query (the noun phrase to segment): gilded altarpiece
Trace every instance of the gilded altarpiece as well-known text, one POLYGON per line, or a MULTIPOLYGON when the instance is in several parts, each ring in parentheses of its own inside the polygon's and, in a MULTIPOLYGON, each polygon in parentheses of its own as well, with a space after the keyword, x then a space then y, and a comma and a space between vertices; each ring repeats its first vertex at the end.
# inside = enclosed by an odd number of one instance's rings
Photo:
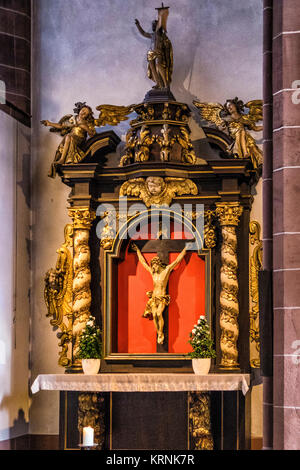
MULTIPOLYGON (((79 337, 91 313, 102 330, 103 354, 100 373, 130 372, 151 373, 192 373, 189 334, 201 314, 206 316, 217 353, 209 373, 248 373, 250 369, 250 341, 260 344, 256 321, 258 309, 255 286, 260 254, 258 244, 254 249, 250 263, 250 289, 252 308, 249 316, 249 218, 252 202, 252 189, 260 177, 262 155, 249 131, 261 130, 256 124, 262 117, 262 101, 254 100, 244 103, 236 97, 224 104, 194 102, 203 121, 204 141, 192 142, 189 124, 193 110, 185 103, 177 102, 170 89, 173 67, 172 46, 166 34, 167 7, 161 6, 152 33, 146 33, 136 19, 136 25, 141 35, 159 42, 160 51, 148 50, 148 77, 157 84, 146 94, 143 102, 126 106, 98 105, 99 117, 95 118, 91 107, 84 103, 75 103, 74 116, 66 115, 57 123, 42 121, 53 132, 59 132, 63 138, 58 148, 49 173, 50 178, 58 175, 71 190, 68 201, 69 224, 65 227, 65 241, 59 250, 56 268, 48 270, 45 281, 45 298, 51 325, 60 330, 57 335, 60 341, 59 363, 69 373, 81 372, 81 362, 77 357, 79 337), (107 124, 114 125, 131 117, 125 141, 121 142, 115 131, 95 130, 107 124), (207 144, 211 151, 206 154, 207 144)), ((79 435, 70 431, 72 420, 77 420, 77 433, 88 423, 96 429, 98 448, 132 448, 131 428, 138 437, 134 445, 138 450, 150 445, 145 436, 152 433, 152 425, 157 431, 156 448, 183 449, 227 449, 248 447, 245 402, 240 392, 216 393, 170 393, 162 396, 165 412, 155 413, 160 407, 159 396, 151 393, 134 394, 106 393, 61 394, 61 444, 63 448, 77 447, 79 435), (167 427, 177 429, 169 438, 166 448, 167 427), (148 418, 143 420, 143 433, 138 418, 143 411, 148 418), (77 406, 73 419, 74 402, 77 406), (120 431, 125 428, 128 436, 120 431)), ((251 357, 251 366, 258 367, 257 360, 251 357)), ((252 224, 250 228, 254 244, 255 228, 252 224)))

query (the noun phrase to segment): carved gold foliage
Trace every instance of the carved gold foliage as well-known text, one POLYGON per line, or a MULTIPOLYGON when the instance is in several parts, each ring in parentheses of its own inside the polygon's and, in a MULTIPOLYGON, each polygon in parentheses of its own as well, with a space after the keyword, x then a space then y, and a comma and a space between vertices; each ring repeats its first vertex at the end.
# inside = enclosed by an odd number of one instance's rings
POLYGON ((113 227, 114 225, 114 215, 109 212, 105 212, 102 217, 103 218, 100 218, 105 220, 105 224, 100 233, 100 246, 105 250, 109 250, 112 248, 114 240, 115 235, 115 231, 113 227))
POLYGON ((209 393, 195 392, 189 392, 189 430, 191 442, 191 450, 213 450, 213 440, 211 432, 210 405, 210 397, 209 393))
POLYGON ((164 205, 169 206, 173 199, 177 195, 189 194, 196 195, 198 191, 197 187, 192 180, 183 178, 173 178, 150 177, 146 178, 135 178, 127 181, 120 187, 120 196, 134 196, 139 198, 144 202, 147 207, 154 206, 162 206, 164 205))
POLYGON ((216 245, 216 229, 214 221, 215 215, 216 217, 216 212, 212 210, 208 210, 204 212, 204 238, 206 247, 210 249, 214 248, 216 245))
POLYGON ((197 159, 193 147, 190 137, 190 135, 187 128, 182 126, 181 128, 180 126, 180 132, 175 137, 176 141, 181 145, 182 149, 182 161, 186 163, 192 164, 194 165, 195 164, 197 159))
POLYGON ((243 210, 243 207, 237 202, 228 202, 224 203, 217 203, 216 206, 216 213, 219 219, 220 225, 224 225, 226 226, 230 225, 237 226, 239 223, 239 219, 242 214, 243 210))
POLYGON ((255 354, 251 348, 250 351, 250 363, 253 368, 260 368, 260 341, 259 318, 259 296, 258 273, 262 266, 262 242, 260 239, 260 224, 256 221, 251 221, 249 225, 250 239, 250 243, 254 248, 250 257, 249 266, 249 279, 250 301, 250 343, 255 343, 255 354))
POLYGON ((95 212, 91 210, 88 208, 70 208, 68 212, 73 221, 73 225, 74 229, 85 229, 90 230, 92 223, 95 218, 95 212))
POLYGON ((69 348, 69 344, 72 339, 72 320, 73 316, 72 307, 72 294, 73 272, 73 228, 71 224, 67 224, 64 230, 65 241, 57 251, 58 255, 57 261, 55 269, 48 270, 45 277, 45 281, 44 296, 48 311, 46 317, 51 317, 50 324, 61 331, 56 334, 60 341, 59 346, 60 348, 58 364, 64 367, 69 366, 71 361, 68 356, 69 348))
POLYGON ((99 444, 95 449, 100 451, 103 447, 105 439, 105 400, 102 394, 98 393, 80 393, 78 396, 78 429, 81 436, 83 432, 83 428, 89 426, 94 429, 94 439, 96 444, 99 444))
POLYGON ((150 152, 150 146, 154 143, 155 139, 155 135, 151 135, 150 129, 146 126, 143 125, 137 138, 135 144, 136 148, 135 153, 135 161, 138 162, 144 162, 149 160, 150 152))

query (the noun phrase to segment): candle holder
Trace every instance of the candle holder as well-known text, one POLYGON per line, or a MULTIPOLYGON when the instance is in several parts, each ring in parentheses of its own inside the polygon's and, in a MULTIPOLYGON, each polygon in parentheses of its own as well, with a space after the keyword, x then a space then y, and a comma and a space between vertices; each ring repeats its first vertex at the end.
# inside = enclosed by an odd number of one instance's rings
POLYGON ((95 449, 98 445, 98 443, 95 443, 91 445, 79 444, 78 445, 80 448, 80 450, 95 450, 95 449))

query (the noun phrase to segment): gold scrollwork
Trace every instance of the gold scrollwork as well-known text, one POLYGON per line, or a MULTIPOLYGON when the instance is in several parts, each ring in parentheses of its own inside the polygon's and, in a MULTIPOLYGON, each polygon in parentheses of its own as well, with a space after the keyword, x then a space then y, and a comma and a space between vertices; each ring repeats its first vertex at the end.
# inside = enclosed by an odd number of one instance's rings
POLYGON ((256 221, 251 221, 249 225, 250 239, 250 243, 254 248, 250 257, 249 268, 249 280, 250 302, 250 345, 255 342, 255 352, 250 347, 250 364, 252 368, 260 368, 260 341, 259 318, 259 304, 258 273, 262 267, 262 242, 260 239, 260 230, 261 232, 260 224, 256 221))
MULTIPOLYGON (((114 216, 110 212, 106 211, 100 219, 105 220, 105 224, 100 233, 100 246, 105 250, 109 250, 112 248, 115 236, 115 231, 113 227, 114 223, 114 216)), ((117 217, 118 219, 118 215, 117 213, 117 217)))
POLYGON ((64 367, 69 367, 71 360, 68 356, 69 348, 69 344, 72 339, 72 322, 73 316, 72 305, 73 261, 73 228, 72 224, 66 224, 64 231, 65 241, 57 251, 58 255, 56 268, 48 270, 45 277, 45 281, 44 296, 48 311, 46 317, 52 317, 50 323, 53 327, 61 329, 56 335, 60 339, 59 346, 60 348, 58 364, 64 367))
POLYGON ((205 244, 207 248, 211 249, 215 247, 217 242, 216 233, 216 229, 214 221, 215 215, 216 217, 216 212, 213 210, 206 210, 204 213, 205 224, 204 225, 204 236, 205 244))
POLYGON ((191 442, 191 446, 192 450, 213 450, 213 440, 211 432, 210 403, 210 397, 209 393, 195 392, 189 392, 189 430, 191 442))

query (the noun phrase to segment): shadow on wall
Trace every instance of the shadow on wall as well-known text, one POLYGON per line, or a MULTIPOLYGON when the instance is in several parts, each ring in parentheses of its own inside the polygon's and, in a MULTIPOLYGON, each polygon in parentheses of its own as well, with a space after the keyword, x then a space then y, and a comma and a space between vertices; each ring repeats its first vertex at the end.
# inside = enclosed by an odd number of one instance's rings
MULTIPOLYGON (((0 433, 4 436, 6 433, 7 439, 12 439, 21 436, 29 434, 29 421, 27 422, 25 418, 25 413, 23 409, 18 409, 18 416, 13 422, 14 425, 0 433)), ((4 396, 1 402, 0 406, 0 410, 5 409, 9 410, 11 406, 15 399, 13 396, 4 396)))

